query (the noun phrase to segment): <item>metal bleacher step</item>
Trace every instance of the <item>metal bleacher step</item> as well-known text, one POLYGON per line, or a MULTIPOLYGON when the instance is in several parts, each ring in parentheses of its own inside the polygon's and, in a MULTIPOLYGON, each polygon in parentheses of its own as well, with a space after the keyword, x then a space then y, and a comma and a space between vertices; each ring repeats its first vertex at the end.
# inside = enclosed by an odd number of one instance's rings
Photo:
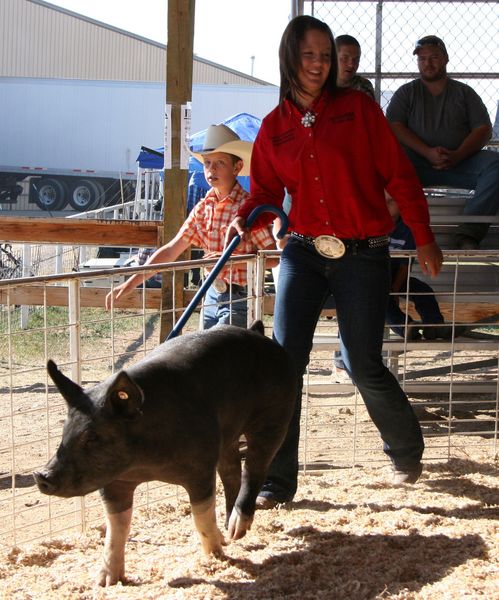
POLYGON ((444 264, 439 276, 433 279, 422 273, 419 264, 415 264, 411 274, 429 285, 435 293, 448 295, 456 292, 456 302, 499 302, 498 292, 499 288, 499 268, 494 268, 490 261, 482 262, 477 258, 473 258, 466 262, 460 262, 457 268, 457 277, 456 273, 456 266, 452 264, 444 264))
POLYGON ((488 216, 471 216, 463 215, 464 206, 468 198, 474 194, 472 190, 437 187, 424 189, 428 204, 431 224, 437 241, 443 249, 453 248, 453 235, 459 224, 468 222, 483 223, 491 223, 488 233, 481 245, 481 249, 499 249, 499 214, 488 216))
MULTIPOLYGON (((417 381, 403 382, 399 375, 399 382, 403 384, 403 388, 406 392, 436 394, 449 394, 449 382, 421 381, 417 381)), ((351 393, 355 388, 354 383, 337 383, 328 381, 310 383, 305 386, 308 393, 313 394, 338 394, 351 393)), ((487 382, 483 381, 479 382, 453 382, 452 387, 454 393, 477 394, 495 394, 497 387, 497 383, 493 381, 487 382)))
MULTIPOLYGON (((403 373, 399 371, 398 357, 406 351, 431 351, 438 355, 449 354, 461 350, 472 351, 467 368, 473 369, 474 365, 482 367, 482 362, 477 362, 477 357, 483 357, 483 351, 495 357, 499 350, 499 336, 491 336, 484 339, 479 339, 471 337, 460 336, 453 341, 441 340, 426 341, 422 340, 407 342, 400 338, 386 339, 383 345, 383 350, 388 352, 387 357, 389 368, 398 379, 405 391, 409 393, 448 394, 450 387, 449 381, 428 380, 424 381, 417 378, 403 381, 403 373)), ((304 390, 310 394, 339 394, 352 393, 355 389, 353 382, 335 383, 331 377, 316 379, 312 381, 305 377, 304 382, 304 390)), ((487 381, 452 381, 452 389, 453 393, 478 394, 495 394, 497 390, 497 381, 495 378, 487 381)), ((327 351, 332 353, 340 348, 340 342, 337 335, 323 334, 315 334, 313 341, 313 351, 327 351)))
MULTIPOLYGON (((393 351, 403 352, 407 350, 416 350, 421 351, 426 350, 439 351, 443 352, 453 350, 474 350, 499 349, 499 338, 494 337, 483 339, 478 339, 474 337, 469 337, 461 336, 452 340, 429 340, 406 341, 401 338, 385 339, 383 343, 383 349, 393 351)), ((337 335, 329 334, 315 334, 313 340, 313 351, 331 351, 339 350, 340 346, 340 342, 337 335)))

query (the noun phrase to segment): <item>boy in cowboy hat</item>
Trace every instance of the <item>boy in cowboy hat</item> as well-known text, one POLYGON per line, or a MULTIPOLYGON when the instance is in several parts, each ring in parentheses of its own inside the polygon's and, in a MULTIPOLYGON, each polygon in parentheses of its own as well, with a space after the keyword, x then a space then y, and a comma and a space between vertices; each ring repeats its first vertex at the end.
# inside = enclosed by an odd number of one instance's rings
MULTIPOLYGON (((145 265, 175 261, 190 245, 204 249, 204 258, 219 256, 223 251, 226 230, 249 195, 237 181, 237 175, 248 175, 253 143, 241 140, 227 125, 210 125, 207 130, 202 150, 191 153, 203 164, 206 181, 212 186, 205 197, 196 204, 174 238, 153 253, 146 262, 145 265)), ((206 294, 204 302, 204 328, 208 329, 220 323, 247 327, 247 309, 246 294, 247 276, 245 263, 240 263, 223 269, 206 294)), ((234 254, 251 254, 260 249, 275 249, 275 241, 267 225, 250 231, 235 249, 234 254)), ((106 297, 106 308, 110 309, 113 297, 115 302, 124 297, 145 280, 150 274, 137 273, 111 291, 106 297)))

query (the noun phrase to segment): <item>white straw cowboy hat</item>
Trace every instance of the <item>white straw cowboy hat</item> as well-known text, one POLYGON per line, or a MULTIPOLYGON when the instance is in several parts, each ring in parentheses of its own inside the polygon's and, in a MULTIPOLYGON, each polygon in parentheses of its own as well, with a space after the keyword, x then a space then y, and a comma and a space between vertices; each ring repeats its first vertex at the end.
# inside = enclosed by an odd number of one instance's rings
POLYGON ((221 124, 219 125, 210 125, 207 129, 202 149, 196 152, 190 151, 195 158, 203 164, 205 155, 217 152, 229 153, 235 155, 243 160, 244 165, 239 175, 245 176, 249 175, 250 169, 250 163, 253 143, 241 140, 235 132, 225 125, 221 124))

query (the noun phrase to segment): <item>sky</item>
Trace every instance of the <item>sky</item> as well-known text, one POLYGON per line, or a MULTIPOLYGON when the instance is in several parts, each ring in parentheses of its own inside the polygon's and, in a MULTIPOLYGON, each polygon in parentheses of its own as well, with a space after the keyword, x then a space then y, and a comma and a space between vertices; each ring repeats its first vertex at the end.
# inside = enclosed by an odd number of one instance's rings
MULTIPOLYGON (((278 61, 277 57, 280 38, 287 24, 291 8, 291 0, 252 0, 248 3, 237 0, 196 0, 195 17, 194 52, 201 57, 275 84, 279 83, 278 61)), ((166 45, 167 39, 167 0, 47 0, 53 4, 156 41, 166 45)))

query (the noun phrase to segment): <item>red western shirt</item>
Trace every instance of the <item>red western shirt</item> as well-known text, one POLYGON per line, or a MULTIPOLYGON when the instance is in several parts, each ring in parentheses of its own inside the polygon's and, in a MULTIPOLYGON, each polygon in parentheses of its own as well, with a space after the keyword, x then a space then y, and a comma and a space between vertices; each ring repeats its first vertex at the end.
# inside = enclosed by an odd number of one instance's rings
POLYGON ((312 108, 316 114, 315 123, 310 127, 304 127, 301 122, 303 114, 293 102, 286 100, 265 117, 254 145, 251 164, 251 196, 239 210, 238 215, 246 218, 256 206, 269 203, 281 208, 285 187, 293 199, 289 217, 289 229, 308 236, 333 234, 341 238, 361 239, 388 234, 393 228, 393 222, 387 210, 384 192, 385 188, 398 203, 403 220, 411 229, 418 247, 434 241, 430 227, 427 202, 414 169, 392 132, 379 106, 364 93, 353 90, 338 90, 333 98, 325 91, 312 108))

